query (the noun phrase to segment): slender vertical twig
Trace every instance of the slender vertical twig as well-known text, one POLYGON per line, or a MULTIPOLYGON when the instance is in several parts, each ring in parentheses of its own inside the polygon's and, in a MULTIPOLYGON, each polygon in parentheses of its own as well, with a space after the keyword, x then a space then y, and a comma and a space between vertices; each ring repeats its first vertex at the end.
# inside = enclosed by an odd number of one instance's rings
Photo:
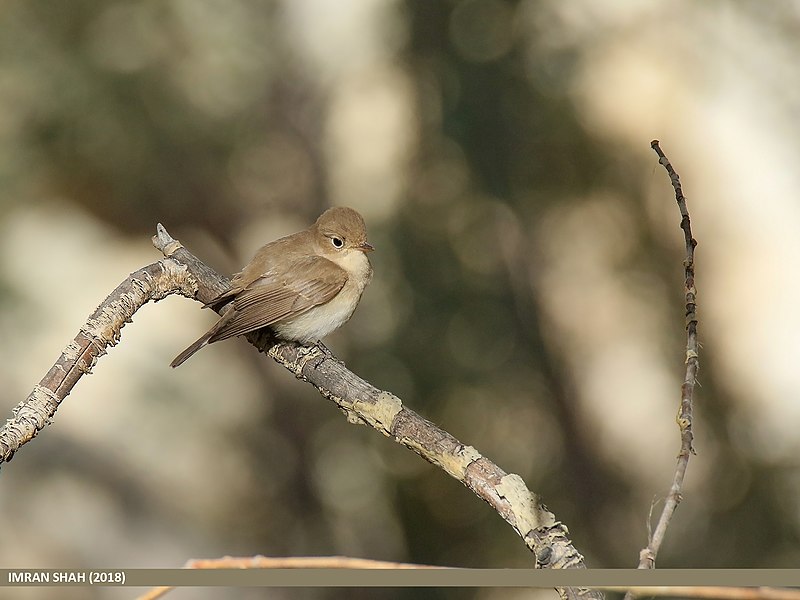
POLYGON ((641 551, 638 569, 654 568, 656 557, 662 543, 671 518, 682 498, 681 491, 690 456, 694 453, 693 444, 693 396, 699 365, 697 332, 696 297, 694 265, 694 252, 697 242, 692 236, 690 219, 679 176, 660 147, 658 140, 653 140, 650 145, 659 157, 659 163, 664 166, 670 178, 681 215, 681 228, 684 232, 686 252, 684 261, 685 277, 684 287, 685 297, 687 339, 685 361, 686 369, 681 391, 680 407, 677 418, 681 439, 681 447, 678 456, 675 474, 661 514, 653 533, 649 537, 648 546, 641 551))

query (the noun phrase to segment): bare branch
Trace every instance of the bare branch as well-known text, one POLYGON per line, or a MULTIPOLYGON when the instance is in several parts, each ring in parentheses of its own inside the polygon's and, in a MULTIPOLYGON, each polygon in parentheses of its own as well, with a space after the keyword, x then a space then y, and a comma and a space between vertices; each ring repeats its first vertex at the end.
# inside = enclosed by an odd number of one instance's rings
POLYGON ((724 600, 800 600, 800 591, 796 589, 768 587, 732 587, 710 586, 647 586, 625 587, 603 587, 596 588, 608 591, 627 592, 626 597, 629 595, 634 598, 649 597, 692 598, 724 600))
MULTIPOLYGON (((529 490, 519 475, 506 473, 474 448, 464 444, 445 431, 404 406, 398 397, 376 388, 350 371, 341 362, 315 346, 305 346, 291 342, 274 342, 262 331, 245 336, 248 340, 298 377, 314 386, 323 396, 336 403, 351 423, 365 423, 410 449, 458 480, 497 511, 513 528, 535 555, 537 568, 585 568, 584 560, 569 540, 567 529, 543 505, 538 496, 529 490)), ((185 265, 197 284, 197 300, 206 303, 226 287, 228 280, 213 271, 169 236, 160 224, 152 243, 164 254, 185 265)), ((603 597, 598 593, 587 589, 561 588, 558 593, 565 598, 603 597)))
POLYGON ((685 363, 686 367, 684 381, 681 387, 681 398, 679 411, 677 418, 681 439, 681 447, 678 455, 676 469, 671 486, 658 522, 649 540, 648 546, 641 551, 638 569, 654 568, 656 558, 672 516, 682 498, 681 491, 690 456, 694 453, 692 424, 693 420, 693 396, 699 364, 697 332, 696 299, 694 268, 694 252, 697 242, 692 236, 690 218, 678 175, 661 149, 658 140, 654 140, 650 145, 659 157, 659 163, 663 165, 670 177, 681 216, 681 228, 684 232, 686 251, 684 262, 685 274, 685 290, 687 343, 685 363))
MULTIPOLYGON (((340 407, 350 422, 367 424, 418 454, 460 481, 506 520, 534 553, 536 568, 585 568, 584 559, 570 541, 567 530, 527 487, 519 475, 506 473, 474 448, 463 443, 403 405, 398 397, 374 387, 348 370, 342 363, 318 347, 272 340, 265 330, 247 335, 249 341, 340 407)), ((158 300, 171 293, 179 293, 206 303, 227 286, 228 280, 212 270, 184 248, 159 224, 152 242, 166 258, 132 274, 98 307, 32 394, 15 409, 14 416, 0 430, 0 464, 10 459, 19 447, 37 435, 81 376, 89 371, 108 346, 117 343, 122 328, 137 310, 149 300, 158 300)), ((584 588, 557 588, 562 598, 602 598, 602 593, 584 588)))
MULTIPOLYGON (((227 556, 219 559, 192 559, 186 562, 183 568, 192 569, 295 569, 301 568, 312 569, 392 569, 396 570, 411 569, 448 569, 446 567, 423 565, 338 556, 318 557, 266 557, 262 556, 244 557, 231 557, 227 556)), ((175 586, 162 586, 153 588, 136 599, 138 600, 157 600, 173 590, 175 586)))
POLYGON ((88 318, 75 337, 64 349, 54 365, 28 396, 13 409, 13 415, 0 430, 0 465, 11 460, 15 452, 23 445, 35 437, 51 420, 60 404, 83 375, 89 372, 108 347, 118 343, 121 330, 139 308, 149 301, 156 301, 172 293, 179 293, 192 298, 194 291, 194 283, 185 267, 170 259, 165 259, 147 266, 133 273, 114 290, 88 318))
POLYGON ((194 569, 227 569, 260 568, 285 569, 289 568, 324 569, 448 569, 449 567, 367 559, 342 556, 334 556, 272 557, 259 556, 247 557, 233 557, 227 556, 216 559, 192 559, 186 562, 185 568, 194 569))

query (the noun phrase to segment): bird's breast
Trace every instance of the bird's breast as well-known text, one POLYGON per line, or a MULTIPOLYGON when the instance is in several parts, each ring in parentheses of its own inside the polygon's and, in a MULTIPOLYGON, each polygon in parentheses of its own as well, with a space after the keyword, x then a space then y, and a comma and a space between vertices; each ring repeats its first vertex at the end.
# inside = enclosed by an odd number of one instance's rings
POLYGON ((371 279, 372 269, 368 259, 363 252, 355 250, 348 255, 339 257, 337 264, 347 271, 348 275, 347 281, 339 293, 326 303, 314 307, 294 318, 283 322, 272 324, 272 328, 279 337, 304 343, 316 341, 328 335, 348 321, 355 310, 366 286, 371 279))

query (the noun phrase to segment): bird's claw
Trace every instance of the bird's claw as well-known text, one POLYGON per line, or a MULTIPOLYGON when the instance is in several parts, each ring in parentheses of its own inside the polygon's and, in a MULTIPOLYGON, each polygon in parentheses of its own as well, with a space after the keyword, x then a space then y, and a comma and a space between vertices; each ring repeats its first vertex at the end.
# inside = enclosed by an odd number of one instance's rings
POLYGON ((341 360, 336 357, 329 348, 320 341, 316 342, 316 346, 320 351, 325 358, 334 361, 343 366, 346 364, 341 360))

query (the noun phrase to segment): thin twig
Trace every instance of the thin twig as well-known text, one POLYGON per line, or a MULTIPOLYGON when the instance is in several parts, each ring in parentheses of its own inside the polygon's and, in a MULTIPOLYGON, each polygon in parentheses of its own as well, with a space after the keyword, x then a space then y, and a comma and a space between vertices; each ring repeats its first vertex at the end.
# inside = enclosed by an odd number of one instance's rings
POLYGON ((606 591, 627 592, 626 598, 629 594, 632 598, 651 597, 665 597, 728 600, 800 600, 800 590, 788 588, 762 587, 732 587, 710 586, 656 586, 614 587, 601 586, 596 588, 606 591))
MULTIPOLYGON (((448 567, 404 563, 338 556, 316 557, 266 557, 262 556, 246 557, 231 557, 228 556, 216 559, 191 559, 185 563, 184 568, 189 569, 334 569, 391 569, 395 570, 414 569, 447 569, 448 567)), ((156 600, 162 597, 175 588, 175 586, 159 586, 152 589, 140 596, 135 600, 156 600)))
POLYGON ((194 569, 241 569, 245 568, 278 569, 383 569, 446 569, 450 567, 377 560, 342 556, 300 557, 267 557, 263 556, 247 557, 233 557, 228 556, 216 559, 191 559, 185 564, 185 568, 194 569))
MULTIPOLYGON (((650 145, 659 157, 659 163, 663 165, 669 175, 681 215, 681 222, 680 226, 684 233, 686 253, 684 263, 685 275, 684 292, 685 290, 687 340, 685 361, 686 369, 681 391, 680 409, 677 418, 681 440, 681 446, 677 461, 676 471, 659 520, 646 548, 640 552, 640 561, 638 567, 642 569, 654 568, 656 558, 672 516, 681 500, 682 487, 690 456, 694 453, 692 424, 693 420, 693 396, 699 365, 694 264, 694 252, 697 242, 692 236, 690 219, 679 177, 660 147, 658 140, 654 140, 650 145)), ((626 598, 632 597, 629 593, 626 598)))

